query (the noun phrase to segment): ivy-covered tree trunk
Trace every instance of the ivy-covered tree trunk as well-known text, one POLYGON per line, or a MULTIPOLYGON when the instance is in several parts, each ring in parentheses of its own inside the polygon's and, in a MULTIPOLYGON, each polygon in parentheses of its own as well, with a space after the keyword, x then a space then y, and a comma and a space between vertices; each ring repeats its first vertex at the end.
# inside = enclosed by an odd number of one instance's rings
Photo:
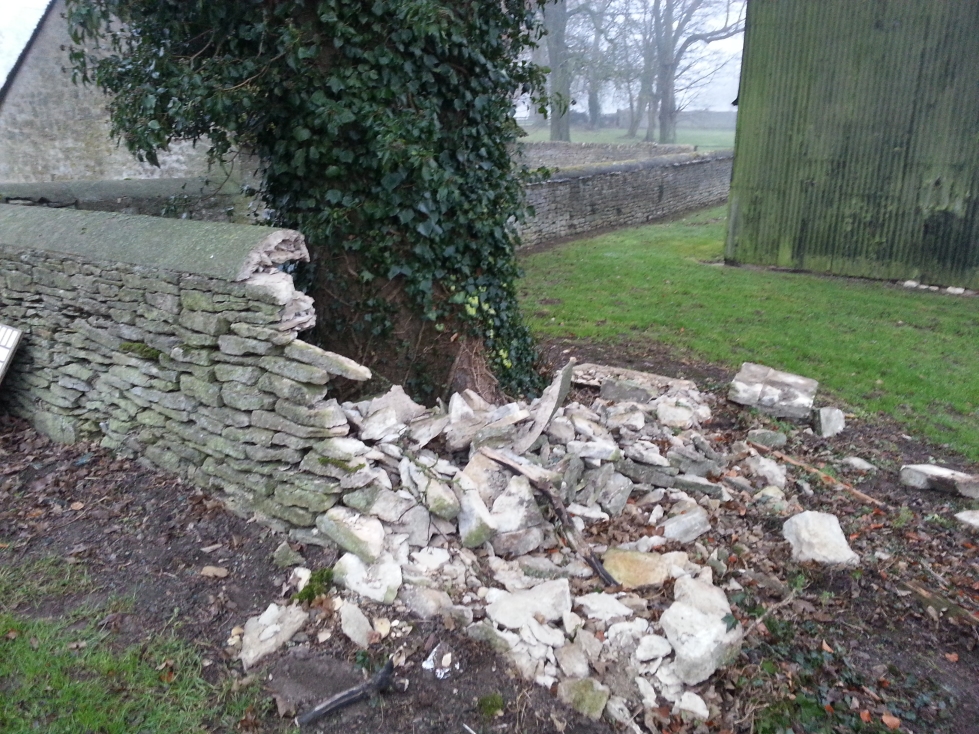
POLYGON ((516 168, 509 153, 519 131, 511 115, 514 94, 540 90, 543 78, 537 67, 519 59, 536 37, 534 9, 522 0, 372 0, 279 0, 275 2, 144 0, 68 0, 76 73, 109 92, 113 131, 135 154, 150 161, 175 138, 208 141, 213 160, 223 160, 237 149, 252 151, 261 163, 263 197, 275 225, 297 228, 306 235, 314 261, 313 285, 320 321, 317 337, 373 367, 381 376, 435 394, 454 373, 458 384, 513 393, 531 392, 538 386, 533 345, 515 302, 517 224, 524 216, 523 181, 529 172, 516 168))

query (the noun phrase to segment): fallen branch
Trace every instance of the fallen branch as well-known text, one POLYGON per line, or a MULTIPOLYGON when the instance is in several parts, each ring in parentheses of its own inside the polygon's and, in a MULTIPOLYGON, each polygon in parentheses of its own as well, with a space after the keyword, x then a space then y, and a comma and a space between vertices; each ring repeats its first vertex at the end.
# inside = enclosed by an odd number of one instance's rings
POLYGON ((322 702, 306 713, 296 718, 296 726, 302 726, 316 721, 326 715, 376 694, 385 689, 389 686, 393 672, 393 659, 389 659, 383 668, 372 678, 364 683, 341 692, 322 702))
POLYGON ((902 581, 906 588, 914 594, 923 605, 932 607, 938 612, 946 612, 950 615, 959 617, 965 620, 973 626, 979 626, 979 617, 963 607, 951 601, 946 598, 933 593, 914 583, 907 581, 902 581))
POLYGON ((815 475, 828 485, 842 487, 855 497, 865 502, 884 508, 889 508, 887 504, 858 490, 851 485, 828 474, 811 465, 788 456, 783 453, 766 446, 748 440, 749 445, 761 453, 772 455, 781 461, 803 469, 815 475))
POLYGON ((489 458, 516 471, 526 477, 535 488, 546 497, 554 509, 565 531, 565 536, 572 549, 582 557, 595 572, 606 586, 614 586, 619 584, 604 567, 575 526, 562 500, 554 488, 550 478, 554 473, 532 464, 521 462, 517 456, 511 455, 483 446, 480 451, 489 458))

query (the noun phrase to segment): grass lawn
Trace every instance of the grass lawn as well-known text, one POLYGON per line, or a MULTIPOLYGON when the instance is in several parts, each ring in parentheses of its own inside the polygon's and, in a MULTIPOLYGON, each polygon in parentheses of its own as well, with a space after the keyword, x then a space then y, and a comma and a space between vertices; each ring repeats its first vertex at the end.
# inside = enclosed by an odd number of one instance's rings
POLYGON ((726 223, 726 206, 702 211, 673 222, 630 229, 569 244, 523 258, 526 277, 519 283, 524 313, 537 336, 608 341, 657 340, 702 359, 735 367, 748 360, 818 379, 824 399, 828 392, 857 412, 890 414, 912 431, 979 461, 979 369, 976 364, 976 346, 979 342, 979 303, 977 299, 906 290, 887 283, 720 266, 726 223))
MULTIPOLYGON (((700 150, 733 149, 735 133, 734 129, 677 128, 677 144, 696 145, 700 150)), ((641 129, 635 138, 626 138, 626 130, 617 128, 606 128, 594 131, 572 128, 571 133, 571 141, 579 143, 630 144, 644 142, 645 130, 641 129)), ((526 137, 520 139, 526 142, 543 142, 549 140, 549 131, 547 127, 529 129, 526 137)))
POLYGON ((233 695, 206 682, 201 675, 202 658, 194 648, 170 635, 155 635, 139 645, 123 648, 114 643, 112 632, 99 624, 113 609, 77 609, 56 620, 19 614, 16 608, 47 598, 91 589, 85 574, 59 558, 17 565, 0 553, 0 733, 13 734, 42 731, 54 734, 153 732, 163 734, 201 734, 215 727, 231 731, 252 703, 245 695, 233 695))

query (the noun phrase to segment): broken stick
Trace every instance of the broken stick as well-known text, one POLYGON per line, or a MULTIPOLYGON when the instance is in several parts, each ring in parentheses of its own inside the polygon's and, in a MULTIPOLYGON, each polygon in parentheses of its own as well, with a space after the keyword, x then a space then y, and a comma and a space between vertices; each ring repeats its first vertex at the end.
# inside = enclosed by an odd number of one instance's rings
POLYGON ((611 586, 619 584, 604 567, 575 526, 559 494, 554 490, 552 479, 555 473, 521 459, 517 456, 485 447, 479 450, 489 458, 516 471, 526 477, 534 487, 546 497, 554 509, 565 530, 565 535, 571 548, 582 557, 595 572, 606 586, 611 586))
POLYGON ((825 484, 842 487, 855 497, 863 501, 880 507, 887 508, 887 504, 858 490, 851 485, 836 478, 804 462, 797 460, 769 447, 749 441, 747 443, 753 448, 764 454, 770 454, 784 462, 803 469, 819 477, 825 484))
POLYGON ((301 726, 314 722, 326 715, 376 694, 385 689, 389 686, 393 672, 393 659, 389 659, 386 664, 373 678, 362 684, 343 691, 323 701, 306 713, 296 718, 296 725, 301 726))

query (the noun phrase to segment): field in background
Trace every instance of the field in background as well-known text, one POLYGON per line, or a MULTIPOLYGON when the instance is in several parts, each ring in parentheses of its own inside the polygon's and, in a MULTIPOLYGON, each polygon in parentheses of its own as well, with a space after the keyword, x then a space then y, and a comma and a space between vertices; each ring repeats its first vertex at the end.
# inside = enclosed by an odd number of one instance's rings
POLYGON ((721 262, 726 221, 725 206, 699 212, 673 222, 630 229, 578 241, 523 258, 526 275, 519 285, 524 313, 537 336, 607 342, 610 353, 618 342, 658 342, 700 359, 735 368, 745 361, 757 362, 819 380, 824 399, 828 391, 858 413, 890 415, 915 432, 979 461, 979 370, 975 370, 975 346, 979 341, 977 299, 906 290, 888 283, 724 266, 721 262))
MULTIPOLYGON (((733 149, 735 133, 734 129, 677 128, 677 144, 696 145, 699 150, 733 149)), ((640 130, 635 138, 626 138, 627 130, 620 128, 604 128, 592 131, 573 127, 571 131, 571 141, 579 143, 632 144, 644 142, 645 130, 640 130)), ((549 130, 545 127, 527 129, 527 136, 520 139, 527 142, 544 142, 549 140, 549 130)))

